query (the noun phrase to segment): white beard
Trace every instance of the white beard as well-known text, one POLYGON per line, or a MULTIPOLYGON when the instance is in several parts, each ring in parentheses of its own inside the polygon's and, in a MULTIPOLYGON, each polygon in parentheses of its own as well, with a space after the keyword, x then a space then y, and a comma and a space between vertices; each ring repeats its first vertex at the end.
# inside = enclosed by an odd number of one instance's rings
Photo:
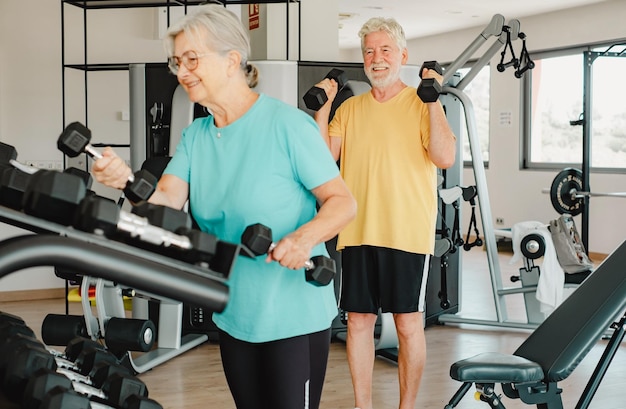
POLYGON ((373 65, 368 68, 370 69, 365 69, 365 73, 370 82, 373 87, 380 88, 384 88, 394 83, 399 79, 400 66, 399 64, 394 70, 390 67, 386 67, 390 69, 388 69, 387 74, 383 77, 377 75, 378 71, 374 71, 374 67, 377 65, 373 65))

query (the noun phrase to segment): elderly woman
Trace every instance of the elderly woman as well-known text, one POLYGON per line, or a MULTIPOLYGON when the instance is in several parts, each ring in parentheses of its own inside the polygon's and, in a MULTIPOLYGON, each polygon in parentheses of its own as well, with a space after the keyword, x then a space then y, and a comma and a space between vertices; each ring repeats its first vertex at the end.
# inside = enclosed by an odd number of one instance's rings
MULTIPOLYGON (((250 47, 248 37, 236 15, 219 5, 206 5, 174 24, 168 31, 165 41, 170 69, 187 92, 190 100, 207 108, 210 116, 197 119, 183 131, 182 137, 149 202, 181 209, 188 199, 192 215, 202 230, 214 234, 224 241, 238 242, 246 226, 259 222, 271 228, 277 245, 268 255, 250 259, 239 256, 229 278, 230 298, 224 312, 212 314, 218 329, 224 371, 237 408, 317 408, 320 401, 330 342, 330 325, 337 312, 333 285, 315 286, 305 280, 304 265, 313 255, 327 255, 324 242, 333 237, 352 220, 356 212, 354 199, 345 185, 313 119, 301 111, 278 100, 251 90, 257 82, 258 70, 247 61, 250 47)), ((131 172, 128 166, 108 147, 91 168, 96 180, 112 187, 123 188, 131 172)))

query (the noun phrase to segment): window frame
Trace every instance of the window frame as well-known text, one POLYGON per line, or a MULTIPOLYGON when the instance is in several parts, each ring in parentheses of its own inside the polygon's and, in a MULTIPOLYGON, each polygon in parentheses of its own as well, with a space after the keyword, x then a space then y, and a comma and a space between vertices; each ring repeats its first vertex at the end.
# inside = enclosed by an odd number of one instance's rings
MULTIPOLYGON (((584 125, 580 128, 583 135, 587 133, 587 138, 583 138, 580 161, 574 162, 545 162, 531 161, 532 135, 532 69, 522 79, 520 96, 521 100, 520 107, 520 151, 519 166, 520 170, 560 170, 566 167, 573 167, 577 168, 586 167, 590 172, 610 174, 626 174, 626 168, 604 167, 591 166, 591 157, 585 158, 586 154, 590 156, 589 146, 585 147, 585 143, 592 144, 592 129, 583 129, 584 125)), ((593 78, 586 78, 591 72, 587 67, 586 57, 588 53, 601 54, 598 48, 607 48, 617 44, 626 45, 626 38, 583 45, 542 51, 530 53, 531 57, 534 61, 545 59, 567 56, 580 55, 580 62, 583 69, 583 84, 579 85, 583 99, 582 114, 591 115, 586 111, 592 111, 591 106, 584 100, 591 100, 592 87, 593 78)))

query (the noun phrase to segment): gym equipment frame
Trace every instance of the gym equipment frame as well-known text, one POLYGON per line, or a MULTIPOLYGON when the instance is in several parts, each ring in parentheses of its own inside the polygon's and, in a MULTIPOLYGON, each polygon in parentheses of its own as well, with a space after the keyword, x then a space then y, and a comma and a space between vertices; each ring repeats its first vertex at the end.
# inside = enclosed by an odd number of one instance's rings
POLYGON ((587 409, 625 335, 626 315, 626 240, 562 303, 535 330, 511 355, 499 353, 484 353, 453 363, 450 369, 450 377, 463 383, 445 407, 451 409, 455 407, 474 383, 477 389, 476 396, 492 408, 505 409, 501 396, 495 392, 495 384, 501 384, 504 394, 510 399, 519 399, 526 404, 535 405, 539 409, 563 409, 561 391, 557 384, 569 376, 608 329, 613 328, 613 334, 604 351, 577 404, 575 409, 587 409))
MULTIPOLYGON (((488 189, 481 149, 479 143, 477 127, 472 102, 463 91, 468 84, 473 80, 482 68, 487 65, 499 49, 504 45, 506 49, 502 53, 503 58, 507 47, 512 50, 511 41, 519 38, 525 41, 526 36, 520 30, 520 24, 518 20, 510 20, 506 26, 503 15, 495 14, 491 21, 476 38, 444 71, 442 94, 448 94, 460 101, 464 110, 472 160, 472 164, 478 201, 483 229, 484 239, 494 301, 496 316, 496 320, 478 319, 463 317, 456 314, 443 314, 438 317, 439 323, 464 323, 530 329, 534 329, 538 324, 526 322, 516 322, 508 319, 505 299, 506 295, 535 291, 537 286, 530 286, 506 288, 503 287, 499 262, 488 189), (483 55, 473 64, 469 72, 455 85, 451 81, 457 70, 463 67, 483 44, 492 37, 497 38, 483 55)), ((521 60, 512 55, 512 61, 505 63, 502 58, 498 71, 502 72, 509 66, 515 67, 515 77, 520 78, 524 72, 532 68, 534 64, 527 55, 521 55, 521 60), (520 61, 525 63, 524 67, 520 67, 520 61)))

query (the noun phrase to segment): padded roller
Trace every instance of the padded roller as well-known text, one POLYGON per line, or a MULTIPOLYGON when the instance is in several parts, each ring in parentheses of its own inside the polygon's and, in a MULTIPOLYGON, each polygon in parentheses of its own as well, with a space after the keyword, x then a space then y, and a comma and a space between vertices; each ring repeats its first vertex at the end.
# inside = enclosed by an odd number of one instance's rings
POLYGON ((156 328, 154 324, 151 320, 147 320, 124 318, 119 318, 113 317, 107 322, 105 334, 105 341, 108 348, 115 352, 120 352, 135 351, 146 352, 150 350, 154 344, 156 332, 156 328))
POLYGON ((43 342, 48 345, 65 346, 72 340, 77 337, 89 337, 84 316, 72 315, 48 314, 44 319, 42 323, 41 332, 43 342))

